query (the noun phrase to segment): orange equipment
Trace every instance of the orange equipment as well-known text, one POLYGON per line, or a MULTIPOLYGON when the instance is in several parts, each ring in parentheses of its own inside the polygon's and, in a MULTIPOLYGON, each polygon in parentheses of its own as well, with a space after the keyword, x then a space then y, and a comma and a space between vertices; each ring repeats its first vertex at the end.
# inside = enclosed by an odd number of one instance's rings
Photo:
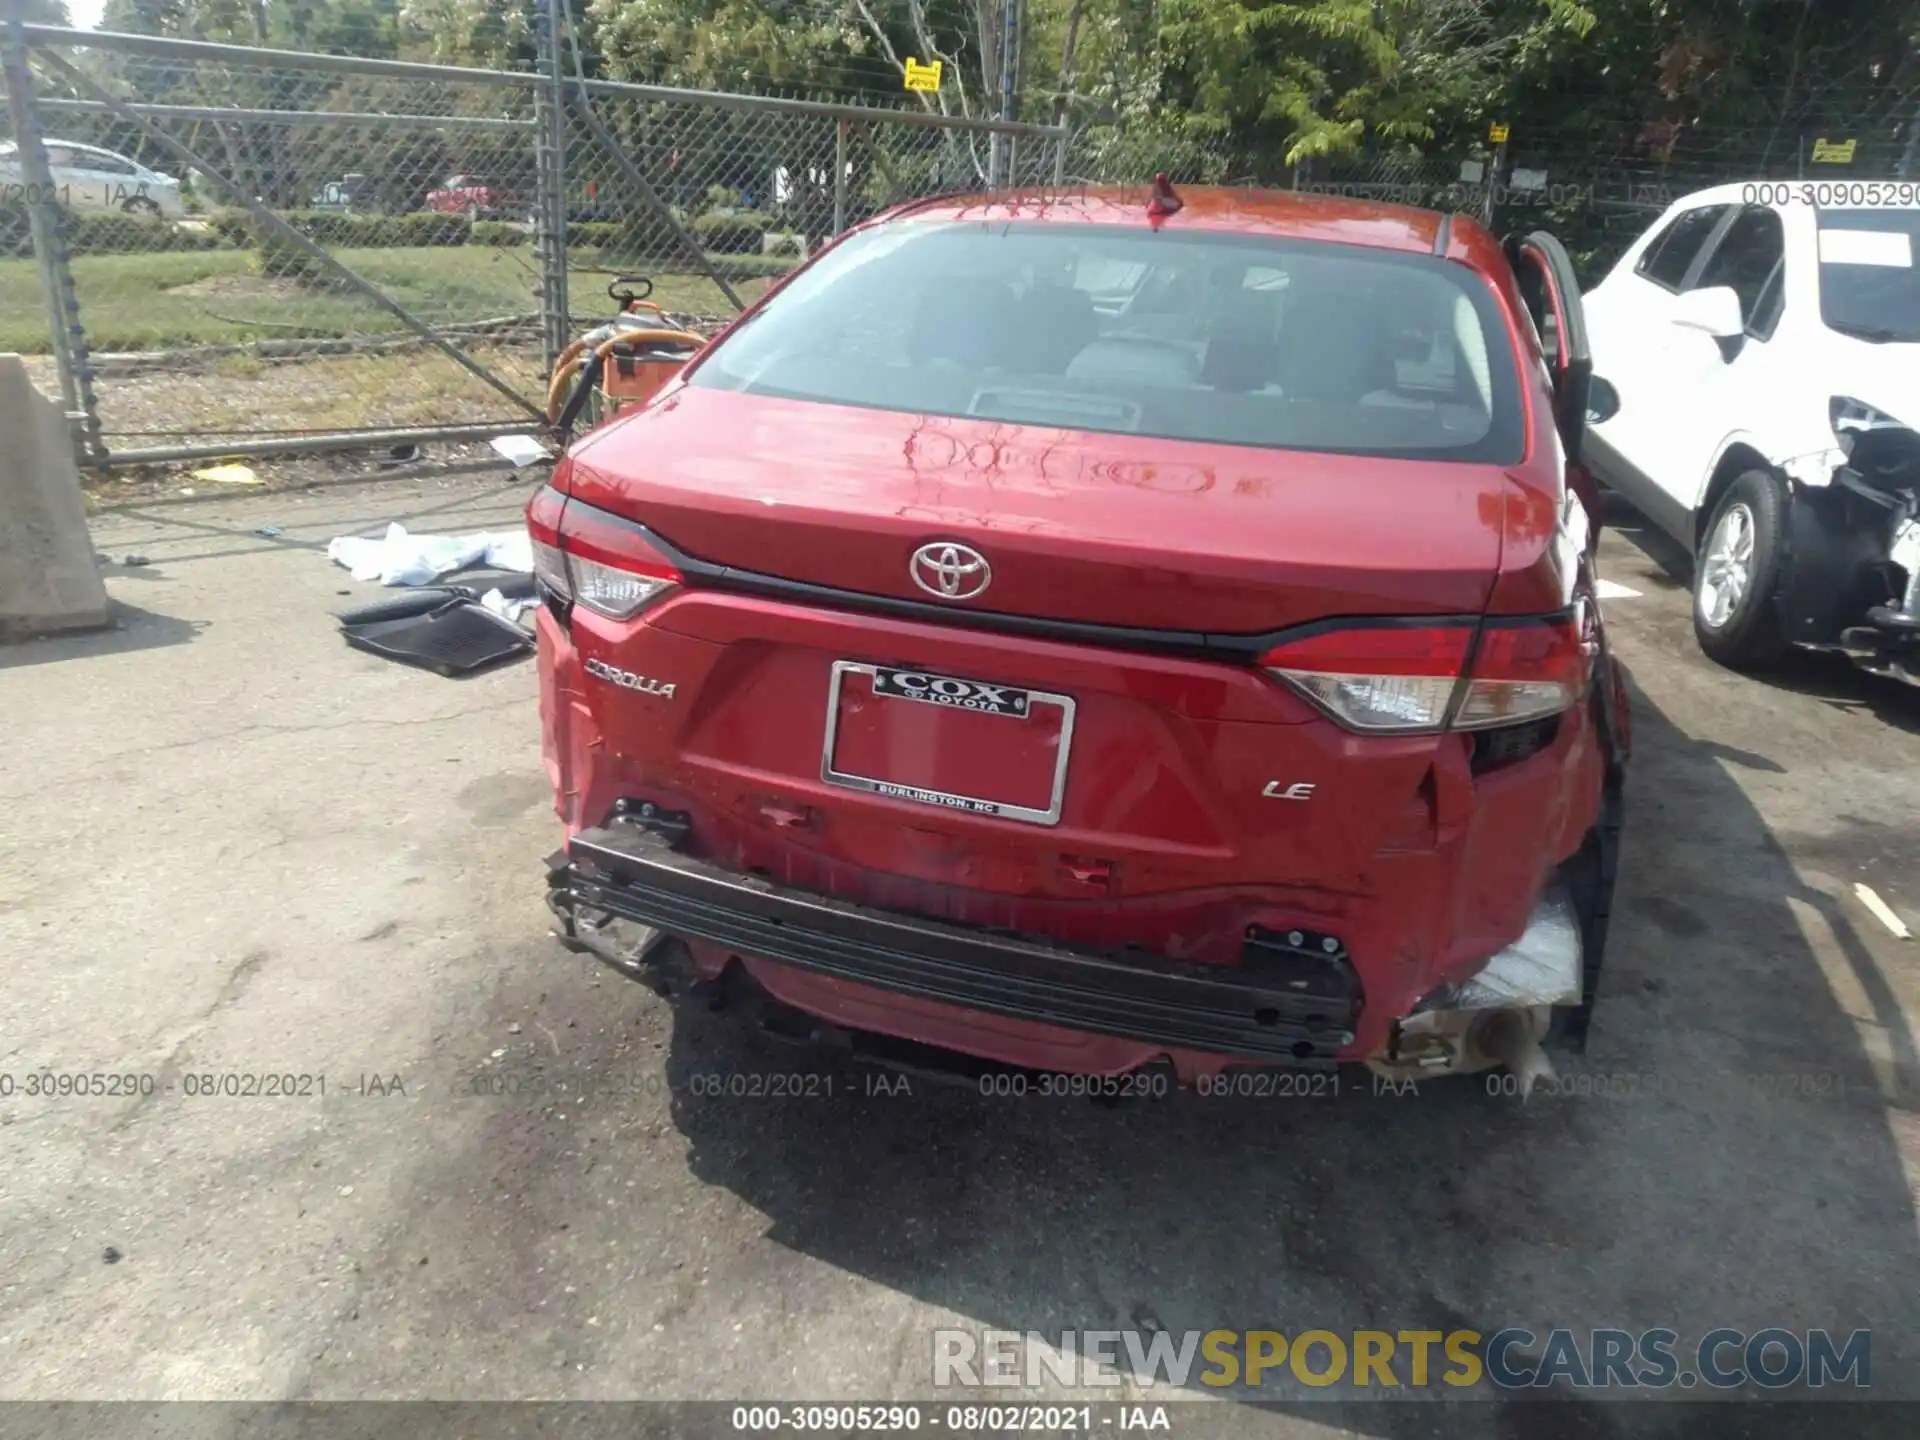
POLYGON ((628 407, 648 403, 706 343, 705 337, 671 326, 660 307, 649 299, 653 282, 645 277, 619 277, 609 287, 609 294, 622 308, 614 319, 569 344, 557 359, 549 386, 546 418, 562 439, 570 435, 583 413, 587 415, 586 429, 612 418, 628 407), (647 290, 637 295, 627 286, 645 285, 647 290))

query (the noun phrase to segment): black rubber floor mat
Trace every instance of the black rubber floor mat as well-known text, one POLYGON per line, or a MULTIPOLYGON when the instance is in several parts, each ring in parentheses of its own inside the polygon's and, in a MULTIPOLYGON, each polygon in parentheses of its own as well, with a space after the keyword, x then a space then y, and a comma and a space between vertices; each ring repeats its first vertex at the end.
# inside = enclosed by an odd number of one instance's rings
POLYGON ((453 573, 440 578, 447 584, 477 597, 492 589, 500 589, 504 599, 529 598, 536 594, 536 577, 530 573, 500 570, 484 567, 478 567, 453 573))
POLYGON ((478 600, 487 591, 498 588, 506 600, 533 598, 538 593, 535 576, 514 572, 484 573, 461 572, 461 579, 469 583, 409 587, 387 597, 333 613, 342 625, 358 625, 377 620, 401 618, 427 613, 455 599, 478 600))
POLYGON ((335 618, 344 626, 359 626, 375 621, 406 618, 429 613, 455 600, 477 598, 461 588, 439 586, 408 589, 398 594, 335 613, 335 618))
POLYGON ((447 677, 469 674, 532 651, 534 638, 515 625, 472 602, 457 599, 429 613, 369 621, 357 624, 343 624, 342 632, 349 644, 396 661, 432 670, 447 677))

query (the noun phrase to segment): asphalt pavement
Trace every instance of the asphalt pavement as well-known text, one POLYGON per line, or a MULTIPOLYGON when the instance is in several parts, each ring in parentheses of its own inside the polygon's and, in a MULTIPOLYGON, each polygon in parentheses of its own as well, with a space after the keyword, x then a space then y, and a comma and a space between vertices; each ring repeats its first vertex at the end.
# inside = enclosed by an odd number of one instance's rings
MULTIPOLYGON (((0 1398, 933 1399, 933 1331, 1497 1329, 1871 1329, 1873 1394, 1920 1398, 1915 1038, 1920 962, 1855 896, 1861 881, 1915 925, 1920 695, 1815 658, 1765 682, 1716 669, 1693 644, 1681 562, 1623 510, 1602 546, 1610 633, 1632 676, 1634 745, 1626 849, 1602 1004, 1568 1093, 1522 1102, 1470 1080, 1392 1096, 1356 1083, 1331 1096, 1098 1105, 917 1087, 890 1094, 741 1033, 724 1014, 686 1013, 550 939, 540 863, 559 837, 542 768, 531 663, 453 682, 347 649, 326 612, 370 593, 323 559, 333 534, 513 527, 529 482, 495 477, 140 506, 94 522, 122 628, 0 653, 0 1398), (802 1071, 836 1079, 795 1099, 728 1095, 725 1076, 802 1071), (52 1074, 116 1094, 27 1095, 28 1076, 52 1074)), ((1436 1433, 1431 1405, 1303 1406, 1260 1423, 1300 1435, 1436 1433)), ((1739 1434, 1724 1406, 1637 1407, 1635 1433, 1739 1434)), ((1445 1434, 1541 1434, 1497 1404, 1452 1406, 1445 1434)), ((1624 1434, 1620 1410, 1588 1397, 1556 1415, 1624 1434)), ((1173 1393, 1128 1374, 1097 1398, 1173 1393)), ((1322 1393, 1288 1379, 1263 1394, 1310 1403, 1322 1393)))

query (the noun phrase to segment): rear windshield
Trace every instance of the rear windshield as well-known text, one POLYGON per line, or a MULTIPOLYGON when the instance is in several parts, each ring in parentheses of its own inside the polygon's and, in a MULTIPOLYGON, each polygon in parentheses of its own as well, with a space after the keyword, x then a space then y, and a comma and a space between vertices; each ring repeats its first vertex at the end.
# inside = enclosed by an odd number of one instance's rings
POLYGON ((1503 463, 1519 459, 1524 435, 1515 363, 1492 291, 1471 271, 1441 259, 1355 247, 1117 226, 926 221, 896 222, 853 237, 821 259, 711 353, 689 378, 693 386, 903 411, 1168 438, 1305 450, 1503 463))
POLYGON ((1821 313, 1824 322, 1832 329, 1878 341, 1920 342, 1920 230, 1920 209, 1822 210, 1819 212, 1821 313))

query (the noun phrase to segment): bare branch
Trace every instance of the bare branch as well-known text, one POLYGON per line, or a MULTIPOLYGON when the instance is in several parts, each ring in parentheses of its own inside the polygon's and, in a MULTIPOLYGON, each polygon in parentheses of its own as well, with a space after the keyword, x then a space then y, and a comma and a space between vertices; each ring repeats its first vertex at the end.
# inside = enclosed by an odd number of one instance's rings
MULTIPOLYGON (((886 58, 904 78, 906 72, 904 63, 899 57, 887 35, 865 0, 852 0, 867 28, 884 53, 886 58)), ((930 112, 937 110, 943 114, 948 113, 946 105, 942 103, 936 105, 934 100, 930 100, 926 92, 914 91, 923 107, 930 112)))
POLYGON ((1068 17, 1058 80, 1054 122, 1057 127, 1066 123, 1068 107, 1074 84, 1077 43, 1077 35, 1083 13, 1083 0, 1073 0, 1068 17))
MULTIPOLYGON (((964 73, 958 51, 951 53, 942 51, 934 39, 925 8, 924 0, 907 0, 908 8, 919 44, 928 54, 952 69, 962 115, 972 119, 973 112, 967 93, 964 73)), ((940 93, 943 113, 947 111, 945 100, 946 91, 944 85, 940 93)))
POLYGON ((1002 65, 1000 53, 1000 14, 992 0, 972 0, 971 9, 974 21, 974 27, 981 58, 981 79, 984 91, 990 95, 994 91, 996 78, 1001 72, 1002 65))

